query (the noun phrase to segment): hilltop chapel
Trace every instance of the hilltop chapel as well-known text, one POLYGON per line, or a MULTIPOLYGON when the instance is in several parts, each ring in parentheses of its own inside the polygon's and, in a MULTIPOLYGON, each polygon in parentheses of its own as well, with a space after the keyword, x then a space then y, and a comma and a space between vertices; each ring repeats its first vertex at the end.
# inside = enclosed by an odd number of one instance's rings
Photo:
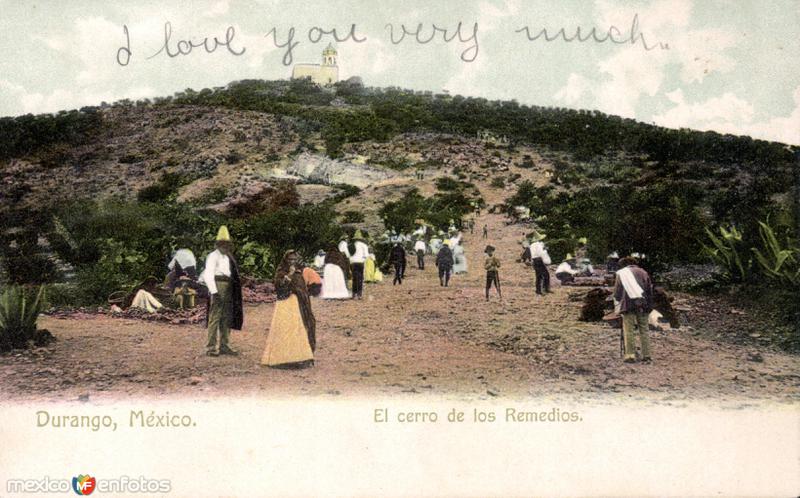
POLYGON ((292 75, 292 79, 298 79, 310 77, 313 82, 320 85, 328 85, 338 82, 339 78, 338 74, 339 70, 337 63, 337 50, 329 43, 322 53, 322 64, 314 64, 302 63, 294 65, 292 75))

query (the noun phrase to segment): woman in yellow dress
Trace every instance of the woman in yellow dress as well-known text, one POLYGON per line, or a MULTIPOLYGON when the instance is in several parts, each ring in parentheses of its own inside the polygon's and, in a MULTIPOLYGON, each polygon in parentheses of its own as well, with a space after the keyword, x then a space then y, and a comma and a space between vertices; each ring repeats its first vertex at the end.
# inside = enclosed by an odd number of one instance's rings
POLYGON ((383 276, 382 272, 378 268, 376 264, 375 257, 374 253, 370 252, 365 263, 365 274, 364 281, 370 283, 375 283, 383 281, 383 276))
POLYGON ((313 365, 316 342, 315 335, 315 320, 312 310, 306 281, 298 264, 299 260, 298 253, 287 250, 276 272, 275 285, 277 300, 261 363, 274 368, 305 368, 313 365))

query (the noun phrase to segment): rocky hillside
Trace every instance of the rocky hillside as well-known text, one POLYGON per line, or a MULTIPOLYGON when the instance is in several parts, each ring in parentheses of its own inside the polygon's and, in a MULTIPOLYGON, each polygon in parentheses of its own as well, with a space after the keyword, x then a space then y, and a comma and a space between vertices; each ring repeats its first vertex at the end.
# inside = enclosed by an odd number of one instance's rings
POLYGON ((340 158, 329 158, 321 135, 296 118, 259 112, 194 105, 113 106, 99 110, 102 126, 89 139, 77 144, 53 143, 23 156, 0 160, 0 196, 7 207, 41 207, 78 198, 120 197, 134 199, 143 189, 157 185, 167 177, 176 179, 177 200, 224 211, 233 204, 245 202, 288 180, 296 184, 301 203, 322 201, 336 194, 335 184, 359 187, 361 194, 340 202, 339 211, 362 210, 370 227, 382 229, 376 213, 385 202, 399 199, 413 187, 430 196, 436 191, 435 180, 445 175, 480 184, 492 192, 486 202, 501 203, 516 182, 526 179, 542 184, 551 176, 552 160, 561 156, 530 146, 507 147, 496 145, 494 140, 431 132, 403 133, 383 142, 369 140, 345 145, 340 158))

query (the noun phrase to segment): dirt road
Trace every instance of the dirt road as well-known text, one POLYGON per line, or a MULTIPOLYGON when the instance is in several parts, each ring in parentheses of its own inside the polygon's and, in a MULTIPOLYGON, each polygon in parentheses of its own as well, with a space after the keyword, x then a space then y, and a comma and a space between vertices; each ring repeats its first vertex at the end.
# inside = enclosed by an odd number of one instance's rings
POLYGON ((800 395, 800 358, 754 346, 731 345, 703 338, 701 322, 675 331, 653 333, 654 363, 647 365, 620 362, 618 332, 604 325, 576 321, 580 304, 569 300, 571 289, 553 285, 554 293, 543 297, 534 296, 532 271, 516 262, 524 228, 506 225, 500 215, 484 215, 477 220, 475 234, 464 235, 470 272, 454 277, 450 288, 440 287, 430 255, 424 272, 410 265, 404 285, 392 286, 391 277, 380 284, 368 284, 364 301, 312 301, 319 329, 315 368, 298 371, 272 370, 259 365, 272 313, 271 303, 247 308, 245 330, 233 333, 232 343, 242 354, 238 357, 208 357, 204 355, 205 330, 197 325, 172 325, 106 317, 76 320, 44 317, 40 325, 52 331, 59 341, 46 348, 0 356, 0 389, 5 399, 25 400, 123 399, 165 395, 199 398, 233 395, 280 396, 309 395, 334 396, 420 396, 425 394, 458 399, 574 395, 591 398, 609 395, 672 402, 691 399, 799 401, 800 395), (496 246, 503 265, 501 270, 502 302, 493 294, 491 302, 484 302, 483 241, 479 231, 485 222, 489 228, 488 242, 496 246))

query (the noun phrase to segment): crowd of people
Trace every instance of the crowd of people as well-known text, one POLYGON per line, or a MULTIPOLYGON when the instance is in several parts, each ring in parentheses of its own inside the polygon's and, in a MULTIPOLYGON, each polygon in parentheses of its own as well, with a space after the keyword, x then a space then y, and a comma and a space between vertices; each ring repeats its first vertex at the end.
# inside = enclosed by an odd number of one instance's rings
MULTIPOLYGON (((289 250, 283 256, 275 272, 274 286, 277 299, 261 364, 278 368, 301 368, 313 365, 316 346, 316 322, 312 308, 311 297, 327 300, 363 299, 365 283, 383 282, 385 270, 393 273, 393 285, 402 285, 406 275, 409 256, 416 259, 417 270, 425 272, 427 258, 432 258, 440 286, 449 287, 453 276, 467 274, 468 268, 461 231, 452 221, 447 231, 434 229, 422 222, 410 235, 389 230, 373 241, 360 230, 316 253, 308 266, 297 251, 289 250), (384 261, 379 262, 373 249, 377 245, 384 245, 384 261)), ((230 330, 243 328, 242 285, 228 228, 222 226, 218 232, 214 250, 207 256, 203 271, 198 274, 196 260, 190 249, 177 250, 169 264, 168 284, 179 295, 191 284, 200 284, 208 295, 206 354, 210 356, 239 354, 230 346, 230 330)), ((641 361, 652 361, 648 333, 648 317, 653 308, 653 288, 649 275, 637 263, 644 256, 636 254, 622 258, 615 251, 607 257, 606 270, 614 275, 613 300, 623 328, 623 361, 636 361, 636 336, 641 340, 641 361)), ((551 260, 546 243, 546 234, 534 229, 522 242, 523 252, 518 261, 533 269, 535 294, 541 296, 551 292, 550 271, 551 260)), ((597 274, 588 256, 587 239, 580 239, 574 253, 569 253, 555 269, 555 276, 561 285, 572 285, 579 279, 597 274)), ((500 277, 501 261, 494 246, 488 245, 484 249, 485 297, 489 301, 492 288, 502 300, 500 277)), ((484 225, 483 236, 488 237, 488 227, 484 225)), ((475 227, 473 221, 465 226, 475 227)))

